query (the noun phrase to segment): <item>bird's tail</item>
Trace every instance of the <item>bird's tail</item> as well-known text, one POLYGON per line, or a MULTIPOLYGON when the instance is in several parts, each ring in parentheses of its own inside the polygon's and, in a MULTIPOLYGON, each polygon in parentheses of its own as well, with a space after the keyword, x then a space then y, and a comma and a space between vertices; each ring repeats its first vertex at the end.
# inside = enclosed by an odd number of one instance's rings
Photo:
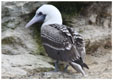
POLYGON ((74 69, 81 73, 83 74, 81 75, 85 75, 84 68, 83 70, 84 67, 88 69, 90 68, 86 65, 88 64, 83 63, 82 59, 81 58, 77 60, 69 63, 74 69))

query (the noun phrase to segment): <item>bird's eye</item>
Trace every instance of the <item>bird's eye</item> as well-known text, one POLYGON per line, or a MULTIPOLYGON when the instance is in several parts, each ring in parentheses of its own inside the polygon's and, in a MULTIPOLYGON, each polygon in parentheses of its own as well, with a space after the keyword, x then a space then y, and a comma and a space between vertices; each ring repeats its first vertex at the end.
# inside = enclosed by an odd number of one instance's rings
POLYGON ((39 12, 38 15, 39 16, 43 14, 42 12, 39 12))

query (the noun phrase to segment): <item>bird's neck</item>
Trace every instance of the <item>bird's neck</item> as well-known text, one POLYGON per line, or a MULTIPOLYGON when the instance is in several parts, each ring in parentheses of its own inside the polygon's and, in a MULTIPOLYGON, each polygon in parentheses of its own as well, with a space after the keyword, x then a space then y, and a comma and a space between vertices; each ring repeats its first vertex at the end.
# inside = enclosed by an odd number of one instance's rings
POLYGON ((53 24, 57 24, 62 25, 62 20, 58 19, 60 20, 56 20, 53 19, 49 20, 43 23, 42 26, 47 25, 53 24))
POLYGON ((58 13, 53 13, 47 16, 46 17, 43 24, 42 23, 43 27, 45 25, 53 24, 57 24, 62 25, 62 17, 60 13, 61 12, 56 12, 58 13))

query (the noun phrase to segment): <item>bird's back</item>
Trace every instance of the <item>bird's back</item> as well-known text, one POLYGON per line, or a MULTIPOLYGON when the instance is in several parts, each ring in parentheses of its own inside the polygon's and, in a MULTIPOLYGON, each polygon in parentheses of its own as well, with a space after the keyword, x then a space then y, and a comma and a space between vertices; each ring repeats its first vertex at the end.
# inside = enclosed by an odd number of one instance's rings
POLYGON ((55 25, 50 25, 42 26, 41 31, 42 42, 48 55, 54 59, 64 61, 70 61, 68 62, 76 60, 80 55, 79 54, 77 50, 76 51, 76 46, 74 44, 71 39, 71 36, 68 36, 72 34, 68 33, 70 32, 65 30, 67 30, 66 26, 54 24, 55 25))
MULTIPOLYGON (((56 28, 54 26, 56 25, 45 25, 47 26, 42 26, 41 29, 41 36, 42 38, 46 38, 47 39, 51 41, 49 42, 53 42, 61 44, 65 39, 65 35, 64 37, 61 32, 56 28)), ((44 42, 45 42, 45 41, 44 40, 44 42)), ((52 45, 52 44, 51 43, 51 45, 52 45)))

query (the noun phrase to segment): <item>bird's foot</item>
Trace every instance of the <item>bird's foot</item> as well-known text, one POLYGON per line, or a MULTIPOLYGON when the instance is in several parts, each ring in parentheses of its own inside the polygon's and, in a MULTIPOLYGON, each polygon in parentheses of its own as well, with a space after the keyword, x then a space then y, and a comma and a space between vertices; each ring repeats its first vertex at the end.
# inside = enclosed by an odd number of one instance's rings
POLYGON ((63 72, 65 72, 65 73, 69 71, 67 69, 69 65, 66 65, 64 68, 63 72))
POLYGON ((58 66, 59 62, 58 59, 55 63, 55 70, 52 72, 58 72, 59 70, 59 64, 58 66))

